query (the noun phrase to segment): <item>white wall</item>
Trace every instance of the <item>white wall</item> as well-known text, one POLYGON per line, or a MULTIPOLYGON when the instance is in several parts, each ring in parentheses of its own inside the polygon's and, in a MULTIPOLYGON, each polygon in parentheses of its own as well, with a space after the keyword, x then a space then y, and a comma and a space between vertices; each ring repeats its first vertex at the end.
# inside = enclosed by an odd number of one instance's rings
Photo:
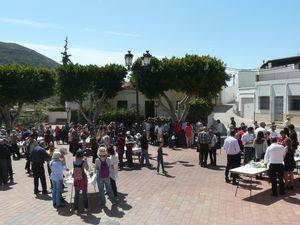
POLYGON ((63 111, 65 112, 60 111, 62 112, 58 111, 54 111, 56 112, 48 112, 46 113, 48 117, 48 122, 52 124, 54 124, 55 123, 57 119, 65 119, 66 121, 67 117, 67 112, 63 111))

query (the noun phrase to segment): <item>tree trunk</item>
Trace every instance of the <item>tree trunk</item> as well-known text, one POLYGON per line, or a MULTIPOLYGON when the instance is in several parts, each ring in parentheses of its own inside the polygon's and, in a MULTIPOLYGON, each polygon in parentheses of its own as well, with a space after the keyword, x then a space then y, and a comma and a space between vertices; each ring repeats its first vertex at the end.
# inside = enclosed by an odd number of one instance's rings
POLYGON ((13 129, 16 124, 16 123, 18 119, 23 106, 23 103, 18 103, 18 107, 16 112, 15 115, 12 115, 11 107, 7 105, 0 105, 0 113, 2 117, 4 120, 5 125, 6 129, 11 130, 13 129))
POLYGON ((79 104, 79 109, 81 114, 87 122, 87 123, 91 125, 92 124, 90 119, 86 113, 84 111, 83 102, 81 101, 76 102, 79 104))

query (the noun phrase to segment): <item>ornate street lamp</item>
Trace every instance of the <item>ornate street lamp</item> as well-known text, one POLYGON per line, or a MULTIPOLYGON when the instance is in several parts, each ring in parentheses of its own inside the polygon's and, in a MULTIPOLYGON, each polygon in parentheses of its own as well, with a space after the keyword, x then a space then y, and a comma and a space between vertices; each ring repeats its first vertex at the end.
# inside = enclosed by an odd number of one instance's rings
POLYGON ((132 55, 131 51, 128 51, 127 55, 126 53, 125 56, 125 65, 127 66, 128 70, 130 70, 132 65, 133 59, 133 53, 132 55))
MULTIPOLYGON (((140 117, 139 108, 139 92, 138 94, 139 88, 139 74, 136 74, 136 120, 138 124, 138 130, 139 128, 139 115, 140 117)), ((130 71, 133 63, 133 55, 130 50, 129 52, 125 54, 125 65, 127 66, 128 70, 129 71, 130 71)), ((147 52, 143 54, 142 61, 142 67, 150 65, 151 57, 152 57, 148 50, 147 52)))

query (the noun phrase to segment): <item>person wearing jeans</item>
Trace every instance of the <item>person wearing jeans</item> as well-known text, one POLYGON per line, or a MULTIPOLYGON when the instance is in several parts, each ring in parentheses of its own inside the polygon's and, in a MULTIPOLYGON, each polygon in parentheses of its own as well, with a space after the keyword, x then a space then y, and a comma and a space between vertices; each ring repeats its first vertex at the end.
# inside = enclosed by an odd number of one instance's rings
POLYGON ((250 161, 254 159, 255 155, 255 149, 253 145, 254 141, 254 129, 253 127, 249 127, 246 133, 242 135, 241 141, 242 141, 244 148, 244 165, 248 163, 250 161))
POLYGON ((146 161, 146 165, 149 166, 150 166, 149 158, 148 149, 148 140, 146 134, 146 133, 144 130, 141 138, 141 147, 142 151, 141 152, 141 156, 140 165, 142 166, 144 165, 144 161, 146 161))
POLYGON ((97 173, 97 180, 99 192, 99 195, 100 207, 104 207, 106 203, 105 194, 104 187, 105 189, 113 206, 116 202, 111 186, 110 179, 110 172, 113 168, 111 161, 107 156, 107 151, 105 147, 100 147, 98 151, 98 157, 95 162, 95 165, 97 173))
POLYGON ((202 131, 199 133, 198 138, 198 145, 200 153, 199 154, 199 163, 201 167, 207 167, 207 162, 208 154, 210 146, 211 141, 206 127, 203 127, 202 131))
POLYGON ((52 194, 53 206, 57 208, 61 207, 61 197, 63 182, 63 172, 65 169, 65 167, 62 162, 63 158, 63 157, 60 152, 53 152, 52 157, 52 159, 49 165, 51 172, 50 177, 52 185, 52 194))

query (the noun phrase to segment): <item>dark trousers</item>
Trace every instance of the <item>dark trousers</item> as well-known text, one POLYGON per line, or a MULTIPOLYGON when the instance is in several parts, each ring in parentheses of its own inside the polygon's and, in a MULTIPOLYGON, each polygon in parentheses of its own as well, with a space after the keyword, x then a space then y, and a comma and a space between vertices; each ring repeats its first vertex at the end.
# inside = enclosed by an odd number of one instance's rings
POLYGON ((132 153, 132 149, 127 149, 126 152, 127 166, 129 167, 133 167, 133 162, 132 153))
POLYGON ((270 164, 269 169, 269 175, 272 186, 272 193, 273 195, 277 195, 278 194, 277 189, 277 180, 278 178, 279 186, 279 190, 282 195, 284 192, 284 184, 283 180, 284 168, 283 164, 270 164))
POLYGON ((209 149, 209 145, 207 144, 200 144, 199 148, 200 147, 199 163, 202 166, 207 166, 207 162, 209 149))
POLYGON ((119 168, 122 169, 123 169, 124 163, 123 164, 123 159, 124 151, 122 151, 118 154, 119 164, 119 168))
POLYGON ((21 157, 18 145, 16 144, 12 144, 13 156, 15 158, 20 158, 21 157))
POLYGON ((115 198, 116 197, 118 196, 118 195, 116 183, 114 179, 110 178, 111 187, 115 198))
MULTIPOLYGON (((241 155, 240 154, 236 154, 234 155, 227 155, 227 163, 225 171, 225 178, 228 179, 230 178, 228 178, 229 172, 229 170, 232 169, 236 168, 240 166, 241 155)), ((233 182, 237 181, 236 180, 236 176, 237 175, 233 174, 230 176, 233 178, 233 182)))
POLYGON ((39 163, 33 162, 32 164, 32 168, 34 180, 34 192, 38 192, 39 180, 40 179, 42 186, 42 188, 43 192, 47 191, 46 181, 45 174, 44 165, 43 163, 39 163))
POLYGON ((11 183, 12 179, 13 181, 13 176, 12 161, 10 156, 7 160, 7 172, 11 183))
POLYGON ((217 162, 216 155, 216 149, 217 151, 216 147, 211 147, 209 151, 210 157, 210 161, 211 165, 216 165, 216 160, 217 162))
POLYGON ((248 163, 249 162, 254 159, 255 155, 255 149, 252 147, 244 147, 244 165, 248 163))
POLYGON ((164 166, 163 157, 157 157, 157 171, 159 174, 159 170, 160 166, 161 165, 163 173, 164 172, 165 172, 164 166))
POLYGON ((26 169, 28 173, 31 172, 31 161, 30 163, 29 153, 26 153, 26 158, 25 171, 26 169))
POLYGON ((7 184, 8 179, 7 164, 7 159, 0 159, 0 184, 7 184))

